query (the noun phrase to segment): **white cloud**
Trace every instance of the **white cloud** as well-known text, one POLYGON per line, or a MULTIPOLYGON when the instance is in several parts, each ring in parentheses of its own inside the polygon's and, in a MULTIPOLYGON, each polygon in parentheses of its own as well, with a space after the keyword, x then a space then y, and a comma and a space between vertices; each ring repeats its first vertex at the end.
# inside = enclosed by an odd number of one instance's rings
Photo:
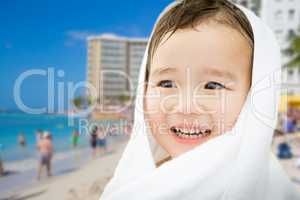
POLYGON ((71 31, 67 31, 67 33, 66 33, 69 38, 73 40, 85 41, 88 36, 95 35, 95 33, 87 31, 78 31, 75 30, 71 31))
POLYGON ((72 46, 76 44, 78 42, 85 42, 88 36, 94 35, 97 34, 89 31, 82 30, 84 31, 76 30, 70 30, 66 32, 67 40, 66 38, 65 45, 68 46, 72 46))

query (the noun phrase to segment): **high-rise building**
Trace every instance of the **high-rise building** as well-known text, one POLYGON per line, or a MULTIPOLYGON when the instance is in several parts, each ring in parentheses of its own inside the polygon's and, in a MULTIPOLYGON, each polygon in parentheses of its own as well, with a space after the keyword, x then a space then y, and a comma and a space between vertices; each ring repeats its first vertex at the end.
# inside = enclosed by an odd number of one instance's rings
POLYGON ((285 48, 289 45, 288 41, 288 37, 294 33, 296 33, 299 28, 300 24, 300 0, 231 0, 234 2, 243 5, 252 10, 261 17, 262 20, 265 21, 268 26, 274 31, 279 42, 281 47, 285 48))
POLYGON ((289 44, 288 39, 292 34, 296 33, 299 28, 300 22, 300 1, 298 0, 263 0, 261 6, 262 4, 261 16, 264 21, 273 29, 282 48, 286 48, 289 44))
POLYGON ((300 68, 287 68, 286 66, 290 58, 284 52, 290 45, 290 37, 294 34, 298 32, 299 35, 300 23, 300 0, 232 0, 233 2, 241 4, 249 8, 259 15, 264 22, 273 30, 280 45, 282 52, 282 67, 283 65, 282 74, 282 79, 284 88, 288 89, 288 93, 293 94, 297 93, 300 94, 300 87, 299 89, 300 81, 300 68))
POLYGON ((239 4, 250 9, 256 13, 258 15, 260 15, 261 1, 262 0, 231 0, 231 2, 239 4))
POLYGON ((288 68, 287 64, 290 59, 290 57, 284 53, 286 49, 290 46, 290 38, 299 30, 300 26, 300 0, 262 0, 261 5, 261 16, 263 20, 267 23, 274 32, 281 47, 282 51, 282 76, 283 86, 284 92, 288 92, 290 94, 300 94, 300 68, 288 68))
POLYGON ((147 39, 143 38, 127 38, 109 34, 103 34, 99 36, 92 36, 87 38, 88 46, 87 81, 95 87, 98 93, 93 98, 102 104, 106 101, 112 101, 117 99, 122 96, 128 96, 134 94, 137 84, 139 70, 147 45, 147 39))

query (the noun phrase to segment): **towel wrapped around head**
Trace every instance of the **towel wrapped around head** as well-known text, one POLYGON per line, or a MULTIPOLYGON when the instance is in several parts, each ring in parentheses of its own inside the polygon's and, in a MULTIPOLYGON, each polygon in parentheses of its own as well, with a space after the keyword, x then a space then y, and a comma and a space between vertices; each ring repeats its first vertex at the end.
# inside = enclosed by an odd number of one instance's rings
MULTIPOLYGON (((281 79, 281 70, 280 49, 272 31, 251 11, 239 5, 235 5, 244 13, 251 25, 254 38, 251 85, 240 113, 232 129, 172 159, 157 167, 156 162, 168 155, 152 136, 150 127, 145 120, 144 109, 145 85, 146 66, 148 61, 148 45, 140 69, 135 105, 134 124, 131 137, 117 166, 114 174, 99 200, 119 200, 123 199, 136 200, 174 200, 178 199, 189 200, 215 200, 219 199, 228 200, 293 200, 300 199, 299 195, 294 186, 282 169, 278 161, 273 155, 270 149, 275 126, 276 128, 281 79)), ((163 17, 165 13, 183 1, 176 1, 169 5, 159 16, 158 20, 163 17)), ((193 0, 185 0, 186 5, 193 0)), ((153 31, 149 40, 152 41, 153 31)))

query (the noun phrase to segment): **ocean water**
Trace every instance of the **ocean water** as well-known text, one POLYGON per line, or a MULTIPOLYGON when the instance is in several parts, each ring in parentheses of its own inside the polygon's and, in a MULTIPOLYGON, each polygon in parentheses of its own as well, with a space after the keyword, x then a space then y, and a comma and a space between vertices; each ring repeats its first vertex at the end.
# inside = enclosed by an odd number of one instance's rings
MULTIPOLYGON (((74 122, 75 122, 73 126, 68 125, 68 117, 59 115, 32 115, 20 113, 0 113, 0 155, 2 160, 7 161, 11 161, 27 159, 34 156, 36 152, 36 130, 39 129, 46 131, 50 131, 53 137, 53 142, 55 145, 55 151, 63 151, 68 149, 70 145, 72 131, 78 127, 78 119, 74 117, 74 122), (18 143, 18 136, 21 132, 24 134, 27 144, 25 148, 20 147, 18 143)), ((84 146, 86 142, 83 140, 84 143, 82 145, 84 146)))
MULTIPOLYGON (((68 116, 60 115, 34 115, 19 113, 0 113, 0 156, 3 161, 7 162, 24 160, 32 158, 37 155, 36 146, 36 130, 41 129, 45 131, 50 131, 53 137, 54 151, 57 152, 62 152, 67 151, 72 149, 71 142, 71 138, 72 132, 76 129, 80 131, 80 137, 79 144, 78 148, 84 148, 88 147, 89 142, 89 137, 85 130, 85 129, 80 128, 79 123, 82 123, 83 118, 71 118, 74 120, 74 124, 70 125, 68 116), (25 148, 22 148, 18 143, 18 136, 21 132, 24 134, 27 144, 25 148)), ((116 121, 103 121, 104 124, 114 123, 116 121)))
MULTIPOLYGON (((36 147, 36 130, 41 129, 45 131, 50 131, 53 137, 54 155, 52 165, 53 175, 58 176, 75 170, 79 168, 84 164, 93 159, 92 151, 89 145, 89 135, 87 130, 78 125, 92 125, 96 124, 106 128, 113 126, 122 127, 128 122, 121 120, 107 120, 89 121, 85 118, 70 118, 74 120, 74 124, 70 126, 70 119, 68 116, 56 115, 32 115, 20 113, 0 113, 0 157, 3 162, 5 171, 8 172, 8 175, 0 177, 0 199, 11 199, 7 198, 13 191, 17 191, 30 185, 36 183, 37 169, 39 157, 36 147), (76 149, 72 148, 71 138, 72 133, 75 129, 80 131, 80 138, 78 147, 76 149), (22 132, 25 136, 26 142, 27 144, 25 148, 20 147, 18 143, 18 135, 22 132)), ((121 128, 107 137, 107 142, 108 148, 112 153, 114 148, 123 141, 127 141, 128 135, 123 134, 123 130, 121 128)))

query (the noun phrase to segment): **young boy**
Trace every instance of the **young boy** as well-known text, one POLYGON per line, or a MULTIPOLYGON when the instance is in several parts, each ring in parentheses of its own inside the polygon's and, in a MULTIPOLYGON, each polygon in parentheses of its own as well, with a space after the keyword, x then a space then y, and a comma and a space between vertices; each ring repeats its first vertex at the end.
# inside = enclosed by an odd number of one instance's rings
POLYGON ((253 47, 253 35, 251 26, 244 14, 226 1, 190 1, 175 7, 167 12, 158 23, 149 45, 146 80, 148 82, 145 94, 145 115, 151 127, 151 131, 157 142, 169 153, 171 157, 175 157, 217 136, 230 129, 235 122, 243 105, 251 84, 252 55, 253 47))
POLYGON ((280 83, 280 73, 276 77, 274 72, 280 67, 280 51, 273 33, 249 10, 232 4, 226 0, 184 0, 175 2, 165 10, 156 23, 141 68, 135 104, 135 119, 132 134, 113 176, 102 195, 101 200, 139 199, 156 200, 276 200, 296 200, 300 198, 298 193, 272 154, 270 149, 276 118, 272 118, 267 124, 256 109, 257 105, 263 113, 277 115, 276 102, 279 96, 270 85, 268 81, 262 81, 262 79, 271 77, 275 84, 280 83), (272 91, 266 94, 254 98, 260 88, 272 91), (167 153, 166 157, 156 155, 162 149, 167 153), (139 87, 146 83, 146 87, 139 87))

